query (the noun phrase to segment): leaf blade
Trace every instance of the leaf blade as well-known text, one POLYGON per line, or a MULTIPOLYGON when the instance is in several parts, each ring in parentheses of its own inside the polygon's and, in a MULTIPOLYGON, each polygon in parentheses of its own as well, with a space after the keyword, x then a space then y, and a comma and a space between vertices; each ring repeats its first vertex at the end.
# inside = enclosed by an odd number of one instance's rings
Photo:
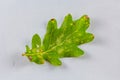
POLYGON ((41 45, 41 39, 39 35, 38 34, 34 34, 36 35, 33 35, 32 40, 32 49, 37 48, 39 48, 41 45))
POLYGON ((91 42, 94 38, 93 34, 89 33, 86 32, 86 31, 90 24, 90 19, 87 15, 83 15, 83 16, 76 20, 73 20, 71 14, 67 14, 69 15, 66 15, 62 24, 60 28, 57 27, 57 21, 54 19, 52 19, 48 22, 47 27, 46 33, 43 40, 43 44, 41 46, 41 40, 38 34, 35 34, 32 39, 32 49, 30 49, 27 45, 26 48, 26 54, 25 54, 29 59, 32 62, 34 62, 38 64, 43 64, 45 60, 49 62, 51 64, 55 66, 59 66, 63 64, 59 58, 70 57, 78 57, 84 55, 84 51, 78 47, 80 45, 86 43, 91 42))
POLYGON ((51 45, 53 44, 57 36, 55 36, 55 34, 57 30, 57 23, 55 19, 51 19, 48 23, 47 27, 47 31, 43 40, 44 51, 45 50, 46 50, 52 47, 51 45))

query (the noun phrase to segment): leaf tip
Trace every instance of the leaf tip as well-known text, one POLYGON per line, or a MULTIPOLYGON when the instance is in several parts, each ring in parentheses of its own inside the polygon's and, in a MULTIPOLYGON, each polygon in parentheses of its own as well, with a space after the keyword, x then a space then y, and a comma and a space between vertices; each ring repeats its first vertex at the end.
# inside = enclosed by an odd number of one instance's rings
POLYGON ((55 23, 56 23, 56 19, 54 18, 53 17, 50 21, 50 22, 55 23))
POLYGON ((68 16, 72 16, 71 13, 68 13, 68 16))
POLYGON ((88 15, 83 15, 83 17, 84 19, 89 20, 90 19, 88 15))
POLYGON ((33 36, 39 36, 36 32, 33 36))

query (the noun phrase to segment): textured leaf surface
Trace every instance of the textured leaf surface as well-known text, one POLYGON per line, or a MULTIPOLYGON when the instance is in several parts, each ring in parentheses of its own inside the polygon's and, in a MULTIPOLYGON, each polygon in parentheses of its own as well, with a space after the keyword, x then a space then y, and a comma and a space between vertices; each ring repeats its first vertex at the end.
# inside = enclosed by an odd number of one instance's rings
POLYGON ((35 34, 32 39, 32 49, 30 49, 27 45, 26 47, 26 51, 24 55, 28 57, 31 62, 34 62, 38 64, 43 64, 45 60, 52 64, 52 65, 57 66, 61 65, 62 63, 59 58, 70 57, 78 57, 83 55, 85 53, 81 49, 77 47, 82 44, 87 43, 93 40, 94 38, 93 34, 89 33, 86 32, 86 31, 90 24, 90 20, 88 16, 86 15, 84 15, 80 18, 76 20, 73 20, 71 15, 69 13, 64 19, 59 29, 57 26, 57 21, 54 19, 52 19, 48 22, 47 27, 46 33, 44 39, 43 38, 43 43, 41 46, 41 40, 38 34, 35 34))
POLYGON ((32 48, 36 48, 41 46, 41 40, 38 34, 35 34, 32 39, 32 48))

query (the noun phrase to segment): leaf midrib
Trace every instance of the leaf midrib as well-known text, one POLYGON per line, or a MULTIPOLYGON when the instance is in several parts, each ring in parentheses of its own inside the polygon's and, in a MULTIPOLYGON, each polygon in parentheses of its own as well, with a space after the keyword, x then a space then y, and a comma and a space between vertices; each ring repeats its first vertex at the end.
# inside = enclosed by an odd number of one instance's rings
MULTIPOLYGON (((78 31, 77 28, 75 31, 66 37, 67 38, 62 41, 59 41, 62 43, 57 43, 56 46, 52 47, 53 48, 46 50, 48 51, 43 52, 42 54, 48 53, 48 52, 53 50, 57 47, 63 45, 66 40, 70 38, 69 37, 73 36, 71 35, 78 31), (58 44, 58 45, 57 46, 57 44, 58 44)), ((65 35, 63 34, 62 34, 60 35, 65 35)))

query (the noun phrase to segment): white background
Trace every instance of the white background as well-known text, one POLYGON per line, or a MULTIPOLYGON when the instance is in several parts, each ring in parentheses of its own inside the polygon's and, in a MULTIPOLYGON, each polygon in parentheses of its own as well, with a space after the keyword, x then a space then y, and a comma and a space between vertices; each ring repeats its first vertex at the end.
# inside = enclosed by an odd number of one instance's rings
POLYGON ((120 80, 120 0, 0 0, 0 80, 120 80), (52 18, 56 18, 58 22, 59 27, 65 15, 69 14, 68 13, 72 14, 74 19, 78 18, 84 14, 88 14, 91 19, 91 25, 88 31, 94 33, 95 37, 94 41, 88 44, 83 45, 79 48, 81 48, 85 51, 85 55, 83 57, 77 58, 67 58, 61 59, 63 63, 63 65, 59 67, 55 67, 50 65, 51 64, 46 63, 43 65, 39 65, 32 63, 30 63, 26 57, 22 57, 21 55, 25 50, 25 45, 28 44, 30 45, 30 42, 33 34, 38 33, 43 39, 44 33, 45 35, 46 26, 47 22, 52 18))

